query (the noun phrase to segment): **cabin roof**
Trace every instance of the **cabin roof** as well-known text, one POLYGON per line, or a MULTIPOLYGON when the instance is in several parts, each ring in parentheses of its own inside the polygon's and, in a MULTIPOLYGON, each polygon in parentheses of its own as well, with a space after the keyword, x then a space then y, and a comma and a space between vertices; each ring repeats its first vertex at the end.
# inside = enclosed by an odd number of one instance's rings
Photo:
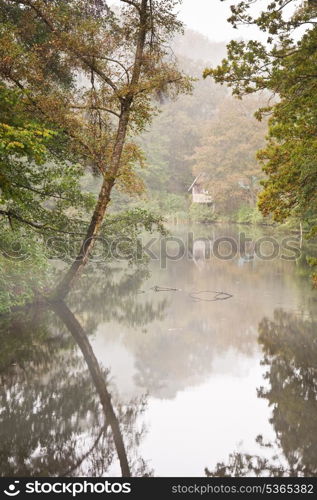
POLYGON ((199 179, 202 175, 202 173, 200 173, 195 179, 190 187, 189 186, 188 192, 190 192, 193 188, 199 179))
POLYGON ((195 179, 191 185, 188 190, 188 192, 192 191, 193 187, 197 184, 200 179, 201 181, 201 183, 206 182, 208 182, 210 179, 209 174, 208 176, 205 172, 201 172, 195 179))

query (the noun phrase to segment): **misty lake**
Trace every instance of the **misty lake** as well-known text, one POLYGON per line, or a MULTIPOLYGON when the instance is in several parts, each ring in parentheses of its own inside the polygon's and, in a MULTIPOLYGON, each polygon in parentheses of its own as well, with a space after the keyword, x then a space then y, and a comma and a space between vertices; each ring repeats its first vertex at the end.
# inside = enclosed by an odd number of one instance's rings
MULTIPOLYGON (((274 235, 273 229, 253 229, 235 226, 197 226, 190 228, 196 238, 237 238, 240 230, 252 238, 247 255, 238 254, 229 259, 205 255, 200 241, 181 259, 168 259, 165 266, 158 260, 150 261, 148 267, 129 268, 119 263, 111 265, 106 271, 96 268, 85 275, 66 303, 87 336, 101 368, 121 435, 132 475, 177 476, 203 476, 207 473, 224 473, 226 467, 232 467, 231 474, 242 475, 249 466, 248 475, 317 475, 317 300, 309 279, 309 271, 301 262, 277 258, 266 260, 252 254, 256 239, 274 235)), ((0 468, 2 476, 106 476, 121 475, 117 444, 109 414, 105 419, 96 388, 82 353, 69 329, 76 328, 74 318, 67 321, 67 312, 59 313, 40 307, 0 318, 1 349, 0 362, 0 468)), ((187 242, 189 228, 173 227, 171 233, 187 242)))

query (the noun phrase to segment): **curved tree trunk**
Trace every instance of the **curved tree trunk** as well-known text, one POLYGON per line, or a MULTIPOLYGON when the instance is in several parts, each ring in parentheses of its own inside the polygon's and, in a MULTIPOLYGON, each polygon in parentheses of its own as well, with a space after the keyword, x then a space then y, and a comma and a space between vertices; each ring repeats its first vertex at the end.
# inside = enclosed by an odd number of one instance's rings
POLYGON ((123 109, 120 118, 114 150, 110 166, 104 176, 97 203, 94 210, 86 235, 83 241, 78 255, 68 271, 53 293, 51 300, 56 301, 63 300, 69 292, 74 282, 80 274, 83 268, 86 264, 92 252, 102 224, 109 203, 111 198, 111 192, 117 176, 120 165, 121 158, 124 146, 129 118, 130 104, 127 109, 123 109))
POLYGON ((146 37, 148 29, 147 23, 148 15, 147 10, 149 0, 142 0, 138 9, 140 19, 139 24, 139 32, 137 40, 132 76, 127 93, 122 99, 121 104, 121 110, 116 137, 110 164, 104 174, 104 178, 97 203, 85 238, 82 243, 78 256, 61 282, 51 296, 49 300, 53 302, 65 299, 74 282, 80 274, 83 268, 86 264, 91 254, 102 225, 110 199, 112 189, 118 175, 129 123, 130 112, 134 97, 138 92, 138 85, 141 75, 146 37))

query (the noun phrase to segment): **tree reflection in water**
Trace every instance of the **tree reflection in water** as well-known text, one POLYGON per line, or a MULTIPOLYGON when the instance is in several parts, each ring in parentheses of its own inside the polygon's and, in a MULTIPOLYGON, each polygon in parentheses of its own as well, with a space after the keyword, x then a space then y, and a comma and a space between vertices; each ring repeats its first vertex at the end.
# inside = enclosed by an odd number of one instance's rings
POLYGON ((149 275, 149 270, 145 267, 137 267, 132 269, 109 267, 98 270, 98 266, 88 266, 86 274, 70 295, 67 302, 75 315, 80 315, 85 324, 83 325, 86 333, 90 335, 101 323, 106 322, 108 323, 112 321, 124 326, 142 328, 156 320, 161 320, 164 316, 164 312, 168 302, 167 298, 162 298, 154 305, 150 297, 144 301, 143 296, 139 294, 144 282, 149 275))
POLYGON ((257 441, 262 447, 273 451, 272 459, 236 452, 230 455, 228 463, 218 463, 215 470, 211 471, 206 468, 206 476, 213 477, 260 475, 274 476, 317 476, 317 470, 317 321, 312 317, 299 317, 293 313, 289 313, 282 310, 275 310, 273 321, 264 318, 259 325, 259 341, 262 346, 264 354, 263 364, 269 368, 265 375, 267 387, 261 387, 258 391, 258 397, 266 399, 272 408, 272 416, 270 421, 276 434, 275 443, 265 443, 262 436, 258 436, 257 441))
MULTIPOLYGON (((128 402, 121 402, 113 386, 109 381, 109 374, 100 367, 84 330, 75 316, 64 303, 56 303, 53 312, 45 309, 31 309, 0 322, 0 339, 5 348, 0 355, 0 464, 2 476, 102 476, 107 474, 118 457, 122 476, 144 476, 152 473, 138 452, 138 447, 145 432, 141 419, 146 403, 145 398, 137 398, 128 402), (84 356, 79 353, 78 346, 84 356)), ((164 308, 161 304, 157 310, 148 309, 148 321, 161 313, 164 308)), ((121 310, 117 303, 115 315, 125 322, 124 303, 121 310)), ((94 330, 92 323, 88 321, 90 333, 94 330)))

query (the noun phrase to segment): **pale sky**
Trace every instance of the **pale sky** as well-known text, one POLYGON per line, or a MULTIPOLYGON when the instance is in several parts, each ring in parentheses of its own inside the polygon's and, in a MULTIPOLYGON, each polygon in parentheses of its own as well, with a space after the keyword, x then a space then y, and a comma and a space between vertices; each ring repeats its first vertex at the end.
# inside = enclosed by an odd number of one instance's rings
MULTIPOLYGON (((241 26, 235 30, 227 20, 230 15, 230 5, 237 4, 240 0, 227 0, 223 2, 219 0, 182 0, 182 4, 175 9, 179 12, 179 17, 188 28, 195 30, 206 36, 211 40, 219 42, 228 41, 235 38, 252 39, 256 39, 265 42, 267 36, 259 31, 256 27, 250 26, 241 26)), ((255 7, 249 10, 251 13, 258 12, 265 9, 270 0, 259 0, 255 7)), ((288 7, 288 12, 294 9, 294 6, 300 4, 302 0, 296 0, 288 7)), ((120 0, 112 0, 112 4, 120 4, 120 0)))
MULTIPOLYGON (((230 5, 237 4, 241 0, 227 0, 223 2, 219 0, 182 0, 182 4, 178 9, 180 14, 179 17, 188 27, 197 31, 205 35, 210 39, 216 41, 229 41, 235 38, 252 39, 256 39, 263 42, 267 40, 267 35, 260 31, 257 27, 251 26, 241 26, 237 29, 234 29, 231 24, 226 21, 231 14, 230 5)), ((249 11, 251 15, 266 9, 267 5, 272 2, 268 0, 259 0, 249 11)), ((285 16, 289 17, 302 2, 302 0, 294 0, 291 4, 284 9, 285 16)))
MULTIPOLYGON (((179 12, 179 17, 188 28, 195 30, 206 36, 211 40, 221 42, 230 40, 233 38, 242 38, 246 39, 255 38, 259 39, 261 35, 257 29, 253 27, 242 27, 237 30, 232 27, 226 20, 230 15, 230 5, 238 3, 240 0, 226 0, 224 3, 219 0, 182 0, 181 4, 176 8, 176 12, 179 12)), ((122 5, 120 0, 113 0, 109 3, 116 5, 122 5)), ((261 0, 259 4, 264 2, 261 0)))
POLYGON ((257 29, 253 27, 240 27, 239 30, 233 28, 227 20, 231 13, 230 8, 231 4, 237 3, 237 0, 229 0, 222 2, 219 0, 183 0, 182 5, 178 7, 180 19, 190 28, 200 32, 205 35, 210 39, 216 41, 228 41, 234 38, 259 38, 259 33, 257 29))

